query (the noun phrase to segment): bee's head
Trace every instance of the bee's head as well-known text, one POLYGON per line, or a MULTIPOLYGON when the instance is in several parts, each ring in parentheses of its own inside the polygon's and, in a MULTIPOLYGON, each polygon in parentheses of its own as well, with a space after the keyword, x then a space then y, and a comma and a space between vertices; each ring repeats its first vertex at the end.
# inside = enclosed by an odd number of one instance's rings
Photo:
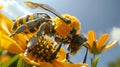
POLYGON ((69 49, 67 49, 71 51, 69 52, 73 55, 77 53, 77 50, 78 52, 81 47, 82 47, 83 43, 87 41, 86 37, 84 35, 80 34, 81 35, 76 35, 73 37, 69 46, 69 49))

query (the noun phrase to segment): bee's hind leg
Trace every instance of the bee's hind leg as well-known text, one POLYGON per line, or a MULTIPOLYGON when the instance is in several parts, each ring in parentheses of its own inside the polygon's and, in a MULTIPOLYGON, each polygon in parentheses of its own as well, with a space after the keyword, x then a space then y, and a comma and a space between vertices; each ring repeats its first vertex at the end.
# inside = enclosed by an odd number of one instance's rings
POLYGON ((24 24, 25 25, 21 25, 16 31, 9 35, 10 37, 15 36, 13 35, 23 32, 26 28, 27 30, 28 26, 24 24))

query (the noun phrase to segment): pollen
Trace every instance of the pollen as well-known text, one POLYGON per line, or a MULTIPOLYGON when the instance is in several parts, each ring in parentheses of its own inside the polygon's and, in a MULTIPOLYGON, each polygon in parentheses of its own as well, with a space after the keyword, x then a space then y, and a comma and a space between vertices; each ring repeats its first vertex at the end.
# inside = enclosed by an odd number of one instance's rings
POLYGON ((55 28, 57 34, 64 38, 68 36, 66 35, 69 35, 70 32, 73 28, 78 31, 80 30, 80 21, 75 17, 68 14, 61 15, 63 16, 63 17, 71 21, 71 23, 70 24, 66 24, 64 21, 57 17, 57 19, 56 17, 54 21, 56 25, 55 28))
MULTIPOLYGON (((33 47, 29 48, 28 49, 28 54, 33 56, 38 59, 40 59, 44 61, 49 62, 53 60, 54 59, 50 59, 53 58, 52 55, 56 50, 55 46, 56 44, 53 40, 48 37, 40 37, 38 42, 36 44, 35 43, 33 47)), ((55 56, 55 58, 56 58, 56 57, 55 56)))

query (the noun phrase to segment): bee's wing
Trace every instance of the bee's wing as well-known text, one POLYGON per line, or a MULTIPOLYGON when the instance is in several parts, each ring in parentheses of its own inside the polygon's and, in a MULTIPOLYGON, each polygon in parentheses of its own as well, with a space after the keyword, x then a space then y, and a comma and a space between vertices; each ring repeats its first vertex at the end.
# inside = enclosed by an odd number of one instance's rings
POLYGON ((48 11, 54 14, 67 23, 70 23, 70 20, 66 19, 61 16, 59 12, 58 12, 53 8, 50 6, 46 4, 39 4, 28 1, 25 1, 25 4, 29 7, 34 9, 37 8, 43 9, 48 11))

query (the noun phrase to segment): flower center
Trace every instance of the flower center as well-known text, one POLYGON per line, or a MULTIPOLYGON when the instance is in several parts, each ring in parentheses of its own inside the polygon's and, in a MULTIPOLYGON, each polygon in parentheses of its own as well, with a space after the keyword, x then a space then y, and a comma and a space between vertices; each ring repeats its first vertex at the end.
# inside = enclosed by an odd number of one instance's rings
POLYGON ((54 58, 52 57, 54 53, 56 50, 55 45, 56 45, 54 41, 48 37, 40 37, 37 43, 35 44, 33 44, 35 45, 29 48, 28 49, 28 53, 33 56, 42 60, 43 60, 47 62, 49 62, 56 58, 55 56, 54 58), (52 59, 51 60, 51 58, 52 58, 52 59))

